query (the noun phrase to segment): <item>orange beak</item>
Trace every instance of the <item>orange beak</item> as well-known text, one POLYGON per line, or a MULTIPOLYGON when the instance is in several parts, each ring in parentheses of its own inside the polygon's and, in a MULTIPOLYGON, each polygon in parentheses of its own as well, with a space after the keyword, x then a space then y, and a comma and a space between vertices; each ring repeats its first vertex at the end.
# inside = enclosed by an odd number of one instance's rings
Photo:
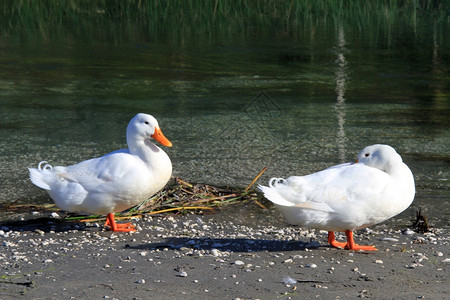
POLYGON ((172 143, 164 136, 160 128, 158 127, 156 127, 153 135, 150 136, 164 146, 168 147, 172 147, 172 143))
POLYGON ((355 159, 357 160, 353 163, 358 163, 358 159, 355 159))

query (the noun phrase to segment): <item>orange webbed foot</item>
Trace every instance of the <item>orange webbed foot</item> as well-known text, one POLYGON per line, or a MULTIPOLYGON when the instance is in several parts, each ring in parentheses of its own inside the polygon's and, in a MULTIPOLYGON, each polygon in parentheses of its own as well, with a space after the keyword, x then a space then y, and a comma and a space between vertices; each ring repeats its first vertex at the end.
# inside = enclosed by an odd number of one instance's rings
POLYGON ((116 232, 132 232, 136 231, 135 226, 130 223, 117 224, 116 222, 115 227, 110 226, 110 230, 116 232))
POLYGON ((136 231, 135 226, 130 223, 127 223, 119 224, 115 222, 114 215, 113 213, 109 213, 107 216, 106 220, 105 225, 109 227, 111 231, 118 232, 131 232, 136 231))
POLYGON ((366 245, 362 245, 354 244, 352 248, 350 248, 347 244, 345 248, 345 249, 349 250, 360 251, 375 251, 379 250, 377 249, 373 246, 366 245))
POLYGON ((334 232, 330 231, 328 233, 328 243, 332 246, 338 248, 349 250, 358 251, 377 251, 377 249, 373 246, 359 245, 354 243, 352 231, 348 230, 346 230, 347 243, 339 242, 335 240, 335 236, 334 232))
POLYGON ((345 249, 346 249, 347 245, 347 243, 343 242, 334 241, 330 243, 330 245, 336 248, 345 249))
POLYGON ((374 246, 360 245, 354 243, 353 236, 353 232, 349 230, 346 230, 347 244, 345 248, 349 250, 360 251, 377 251, 377 250, 374 246))

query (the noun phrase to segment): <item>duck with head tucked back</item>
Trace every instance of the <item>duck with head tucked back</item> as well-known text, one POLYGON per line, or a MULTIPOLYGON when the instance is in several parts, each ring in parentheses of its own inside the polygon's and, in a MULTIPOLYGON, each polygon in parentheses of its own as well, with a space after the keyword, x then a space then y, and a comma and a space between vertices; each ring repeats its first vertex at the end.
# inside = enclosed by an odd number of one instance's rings
POLYGON ((335 247, 353 250, 362 250, 371 251, 378 250, 374 247, 354 244, 353 231, 382 222, 400 213, 410 206, 414 198, 415 192, 415 186, 412 172, 402 160, 401 156, 391 146, 378 144, 366 147, 359 153, 356 163, 347 163, 331 167, 319 172, 304 176, 293 176, 286 179, 278 178, 272 178, 269 182, 269 186, 259 186, 264 196, 277 206, 289 224, 321 229, 328 231, 328 243, 335 247), (336 242, 334 231, 346 232, 347 243, 336 242))
POLYGON ((97 158, 90 159, 71 166, 57 166, 53 167, 44 161, 39 164, 38 168, 29 168, 30 178, 35 185, 46 190, 59 208, 66 211, 84 214, 107 214, 106 225, 113 231, 130 232, 136 229, 131 223, 121 224, 116 223, 114 219, 114 213, 125 210, 144 201, 163 188, 170 179, 172 172, 172 165, 169 157, 162 149, 152 143, 151 138, 170 148, 173 144, 163 135, 156 119, 151 115, 139 113, 129 121, 126 134, 128 149, 118 150, 97 158))

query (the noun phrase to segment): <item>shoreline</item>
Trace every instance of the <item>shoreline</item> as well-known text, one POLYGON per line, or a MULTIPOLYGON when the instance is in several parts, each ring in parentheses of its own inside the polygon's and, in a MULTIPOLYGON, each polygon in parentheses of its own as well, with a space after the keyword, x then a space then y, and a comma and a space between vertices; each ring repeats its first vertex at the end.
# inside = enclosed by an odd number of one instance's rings
MULTIPOLYGON (((356 232, 355 239, 357 243, 374 245, 380 250, 375 252, 356 252, 332 248, 326 245, 326 231, 306 230, 285 224, 275 209, 255 212, 248 208, 233 206, 210 214, 194 213, 147 216, 131 221, 139 231, 134 233, 116 233, 105 231, 101 223, 81 224, 77 222, 63 222, 40 216, 30 224, 23 226, 30 220, 2 223, 0 234, 2 238, 0 261, 2 276, 0 283, 0 299, 146 299, 183 298, 256 299, 286 299, 318 297, 324 299, 353 298, 438 299, 445 293, 449 293, 450 237, 448 228, 436 229, 432 233, 420 234, 405 229, 394 230, 384 223, 356 232)), ((338 239, 344 240, 344 234, 338 234, 338 239)))

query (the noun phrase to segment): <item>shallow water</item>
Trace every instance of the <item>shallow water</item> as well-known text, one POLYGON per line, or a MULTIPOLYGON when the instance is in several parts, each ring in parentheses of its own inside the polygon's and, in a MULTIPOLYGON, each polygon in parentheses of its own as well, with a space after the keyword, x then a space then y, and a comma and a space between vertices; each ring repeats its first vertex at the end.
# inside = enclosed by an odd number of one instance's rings
MULTIPOLYGON (((28 179, 27 167, 33 167, 43 160, 56 165, 70 164, 125 147, 125 129, 128 122, 137 112, 150 113, 158 119, 163 132, 174 144, 174 148, 166 149, 174 164, 174 174, 192 182, 245 187, 265 165, 269 168, 258 183, 265 183, 271 177, 307 174, 341 162, 354 160, 359 150, 368 145, 378 143, 390 144, 400 153, 415 175, 417 190, 414 206, 421 207, 431 221, 442 226, 449 226, 450 107, 448 66, 450 61, 449 20, 438 22, 431 16, 422 16, 414 22, 400 21, 389 24, 370 24, 369 28, 358 29, 351 21, 333 22, 318 18, 314 24, 303 24, 285 31, 270 24, 242 32, 234 27, 215 32, 214 38, 206 34, 161 37, 165 32, 158 32, 157 38, 150 38, 151 34, 130 36, 120 30, 113 34, 104 28, 91 28, 97 34, 75 37, 62 30, 56 35, 40 33, 24 37, 21 32, 5 31, 0 44, 0 101, 2 107, 0 113, 0 165, 2 177, 0 184, 0 203, 39 203, 52 201, 43 191, 33 186, 28 179)), ((407 220, 414 212, 411 208, 404 215, 407 220)))

